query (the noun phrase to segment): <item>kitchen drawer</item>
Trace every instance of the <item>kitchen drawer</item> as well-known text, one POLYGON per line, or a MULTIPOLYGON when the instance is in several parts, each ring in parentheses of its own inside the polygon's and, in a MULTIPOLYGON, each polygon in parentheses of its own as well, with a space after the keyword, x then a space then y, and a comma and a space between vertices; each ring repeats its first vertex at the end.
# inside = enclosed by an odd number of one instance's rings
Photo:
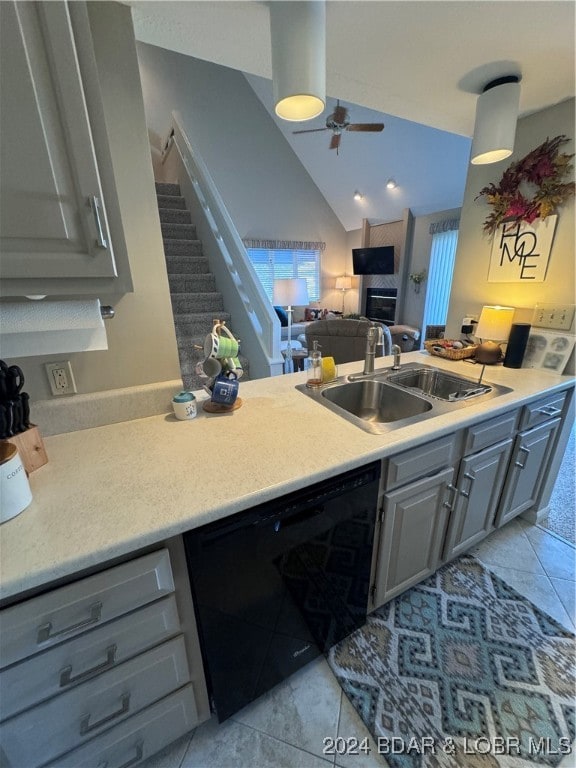
POLYGON ((163 599, 84 634, 0 671, 0 720, 10 717, 53 696, 64 692, 84 681, 108 670, 181 632, 175 597, 171 595, 163 599))
POLYGON ((386 491, 391 490, 413 480, 431 475, 444 468, 452 465, 454 460, 456 435, 452 434, 398 454, 389 458, 385 484, 386 491))
POLYGON ((0 615, 2 627, 2 652, 0 660, 0 667, 4 667, 62 642, 174 591, 174 585, 168 551, 163 549, 108 569, 3 610, 0 615))
POLYGON ((0 731, 0 743, 9 764, 17 768, 36 768, 78 746, 176 690, 190 680, 183 635, 181 635, 51 699, 5 721, 0 731))
POLYGON ((527 429, 561 415, 567 395, 566 391, 555 393, 523 407, 521 417, 519 428, 521 430, 527 429))
POLYGON ((84 745, 70 752, 51 763, 46 768, 125 768, 138 765, 156 752, 162 749, 192 730, 197 724, 197 714, 193 686, 188 685, 91 740, 84 745))
POLYGON ((465 434, 464 449, 464 456, 470 455, 509 438, 515 434, 519 411, 515 410, 508 414, 504 414, 498 417, 493 418, 474 425, 466 430, 465 434))

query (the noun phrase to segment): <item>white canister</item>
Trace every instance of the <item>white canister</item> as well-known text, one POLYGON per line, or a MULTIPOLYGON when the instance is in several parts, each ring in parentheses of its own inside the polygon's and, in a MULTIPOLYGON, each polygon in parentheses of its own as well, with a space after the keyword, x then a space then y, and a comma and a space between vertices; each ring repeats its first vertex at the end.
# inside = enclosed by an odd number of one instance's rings
POLYGON ((197 414, 197 406, 196 399, 193 393, 186 391, 182 391, 173 397, 172 402, 174 413, 177 419, 182 420, 189 420, 195 418, 197 414))
POLYGON ((0 524, 16 516, 30 505, 32 498, 32 494, 24 466, 15 445, 8 442, 0 442, 0 524))

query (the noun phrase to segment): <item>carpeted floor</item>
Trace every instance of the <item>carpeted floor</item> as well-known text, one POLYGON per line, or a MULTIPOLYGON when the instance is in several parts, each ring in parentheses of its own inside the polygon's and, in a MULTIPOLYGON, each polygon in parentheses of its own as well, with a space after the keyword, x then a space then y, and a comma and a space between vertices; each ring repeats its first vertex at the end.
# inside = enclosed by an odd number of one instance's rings
POLYGON ((537 523, 575 545, 576 543, 576 488, 575 481, 576 459, 575 455, 576 435, 576 425, 572 431, 550 501, 550 513, 546 518, 537 523))
POLYGON ((560 626, 470 556, 463 556, 372 614, 365 625, 332 649, 327 659, 339 683, 380 746, 379 751, 393 768, 530 768, 557 765, 576 736, 574 697, 575 655, 574 635, 560 626))

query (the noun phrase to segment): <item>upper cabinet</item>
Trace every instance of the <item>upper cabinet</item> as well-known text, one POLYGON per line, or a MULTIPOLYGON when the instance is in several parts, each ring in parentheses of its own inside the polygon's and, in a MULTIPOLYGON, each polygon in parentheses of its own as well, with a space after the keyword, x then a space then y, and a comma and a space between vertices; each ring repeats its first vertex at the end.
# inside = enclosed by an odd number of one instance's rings
MULTIPOLYGON (((95 92, 86 96, 87 68, 97 68, 86 18, 82 29, 82 17, 73 25, 67 4, 62 2, 1 2, 0 7, 0 72, 0 137, 2 176, 0 188, 0 235, 2 295, 85 293, 131 290, 130 279, 118 271, 114 249, 125 249, 117 199, 104 142, 95 143, 95 130, 102 136, 102 125, 93 126, 94 120, 104 122, 103 110, 95 92)), ((125 270, 128 261, 125 257, 119 261, 125 270)))

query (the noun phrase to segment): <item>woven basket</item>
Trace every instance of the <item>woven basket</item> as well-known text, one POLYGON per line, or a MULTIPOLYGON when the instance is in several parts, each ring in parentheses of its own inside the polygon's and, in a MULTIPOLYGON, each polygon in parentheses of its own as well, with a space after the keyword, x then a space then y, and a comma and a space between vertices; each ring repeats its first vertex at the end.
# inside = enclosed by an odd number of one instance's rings
POLYGON ((452 360, 460 360, 474 356, 478 345, 472 345, 464 347, 460 349, 441 347, 443 340, 433 339, 424 342, 425 349, 429 354, 452 360))

